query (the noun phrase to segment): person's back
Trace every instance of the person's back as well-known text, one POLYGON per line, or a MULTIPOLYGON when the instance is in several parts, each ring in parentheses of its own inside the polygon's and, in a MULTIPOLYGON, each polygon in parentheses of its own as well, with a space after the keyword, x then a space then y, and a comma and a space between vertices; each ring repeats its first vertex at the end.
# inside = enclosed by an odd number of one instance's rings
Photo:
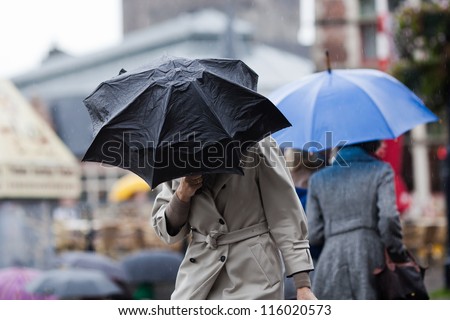
MULTIPOLYGON (((350 167, 344 167, 337 165, 323 169, 323 170, 313 175, 314 182, 321 191, 317 196, 319 201, 324 219, 330 222, 325 230, 325 237, 350 230, 365 225, 376 228, 377 218, 377 198, 378 186, 383 175, 389 174, 389 168, 387 164, 375 160, 372 162, 355 162, 350 164, 350 167)), ((310 237, 311 243, 316 243, 315 239, 310 237)))
POLYGON ((389 165, 376 159, 357 147, 349 147, 342 150, 338 155, 338 160, 330 167, 322 170, 313 175, 310 181, 307 212, 310 240, 311 244, 325 244, 318 262, 313 283, 313 289, 319 299, 377 299, 374 287, 372 272, 375 268, 381 266, 384 260, 383 251, 385 245, 393 251, 402 251, 403 247, 399 219, 395 204, 395 197, 393 181, 393 172, 389 165))

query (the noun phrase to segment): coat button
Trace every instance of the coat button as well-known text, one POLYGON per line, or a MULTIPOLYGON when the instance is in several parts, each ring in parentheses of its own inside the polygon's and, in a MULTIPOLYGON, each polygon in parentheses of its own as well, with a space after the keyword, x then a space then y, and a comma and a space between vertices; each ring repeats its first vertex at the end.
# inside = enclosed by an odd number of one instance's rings
POLYGON ((226 224, 224 223, 226 222, 222 219, 219 219, 219 223, 222 225, 226 224))
POLYGON ((225 256, 221 256, 220 259, 221 262, 225 262, 226 258, 225 256))
POLYGON ((222 187, 222 189, 225 189, 226 188, 226 184, 225 183, 222 187))
POLYGON ((191 258, 188 260, 192 263, 195 263, 196 261, 196 259, 195 258, 191 258))

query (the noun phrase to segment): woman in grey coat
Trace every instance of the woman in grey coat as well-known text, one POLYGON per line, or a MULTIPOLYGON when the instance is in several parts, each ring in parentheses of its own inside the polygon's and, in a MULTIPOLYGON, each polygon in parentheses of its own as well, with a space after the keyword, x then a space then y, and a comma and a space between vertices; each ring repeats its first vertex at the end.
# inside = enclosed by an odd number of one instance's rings
POLYGON ((401 226, 395 200, 394 175, 390 165, 377 159, 372 155, 380 145, 379 141, 365 143, 344 147, 337 154, 336 159, 331 166, 314 174, 310 180, 306 212, 308 221, 310 244, 325 245, 317 264, 312 288, 318 299, 377 299, 373 274, 374 269, 383 265, 385 246, 394 261, 403 261, 407 259, 406 251, 403 244, 401 226))

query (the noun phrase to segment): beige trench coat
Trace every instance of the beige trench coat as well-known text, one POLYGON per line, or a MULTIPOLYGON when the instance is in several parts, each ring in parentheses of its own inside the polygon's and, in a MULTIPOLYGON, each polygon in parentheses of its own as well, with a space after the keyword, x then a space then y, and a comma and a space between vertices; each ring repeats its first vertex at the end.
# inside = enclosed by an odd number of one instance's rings
POLYGON ((177 235, 172 237, 167 233, 165 214, 165 209, 179 184, 179 180, 164 184, 163 189, 156 199, 152 214, 152 223, 158 235, 168 243, 173 243, 181 240, 190 234, 193 236, 179 270, 172 299, 283 299, 283 270, 288 275, 313 269, 307 237, 307 226, 304 212, 297 196, 283 157, 278 147, 271 138, 266 138, 255 146, 243 165, 245 175, 229 174, 217 174, 213 186, 192 198, 188 221, 177 235), (231 233, 239 238, 237 242, 235 237, 229 235, 221 236, 216 235, 231 233))

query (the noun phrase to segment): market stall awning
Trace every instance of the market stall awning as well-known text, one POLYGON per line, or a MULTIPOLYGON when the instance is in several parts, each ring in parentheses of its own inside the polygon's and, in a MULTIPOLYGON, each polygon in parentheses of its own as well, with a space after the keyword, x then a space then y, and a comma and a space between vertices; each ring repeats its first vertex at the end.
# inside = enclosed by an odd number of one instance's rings
POLYGON ((79 198, 81 186, 79 162, 53 131, 51 127, 44 121, 10 81, 6 80, 0 80, 0 198, 20 198, 24 199, 49 198, 79 198))

